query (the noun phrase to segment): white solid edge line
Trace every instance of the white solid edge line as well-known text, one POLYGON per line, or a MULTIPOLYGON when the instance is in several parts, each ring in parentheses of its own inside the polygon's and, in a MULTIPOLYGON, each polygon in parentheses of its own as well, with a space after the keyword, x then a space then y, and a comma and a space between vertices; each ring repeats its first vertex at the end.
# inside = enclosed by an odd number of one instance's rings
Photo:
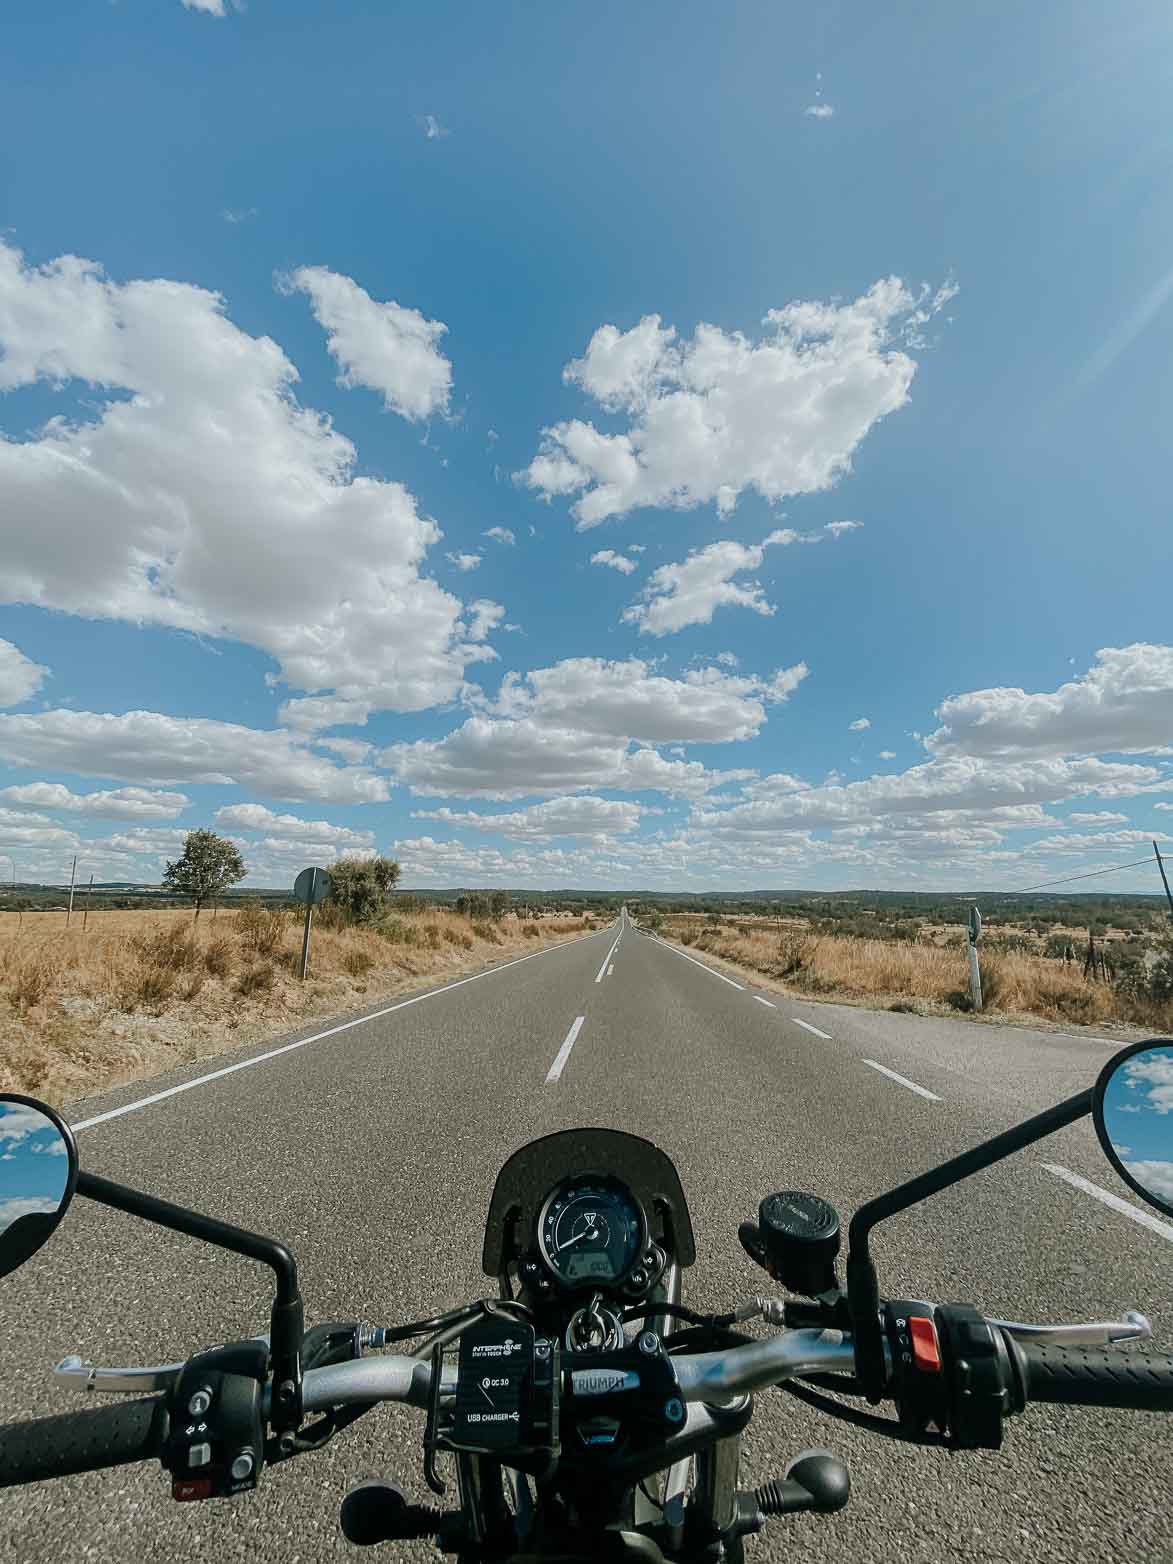
POLYGON ((76 1132, 138 1110, 217 1079, 257 1065, 325 1038, 345 1031, 440 995, 513 966, 554 952, 595 936, 585 935, 577 939, 520 957, 415 997, 395 1003, 370 1014, 340 1024, 310 1036, 198 1077, 189 1081, 71 1125, 72 1130, 76 1132))
POLYGON ((545 1078, 547 1084, 558 1080, 567 1061, 575 1041, 584 1022, 586 1016, 580 1015, 574 1021, 568 1033, 545 1078))
POLYGON ((594 981, 597 985, 603 979, 608 965, 615 953, 619 945, 621 936, 618 936, 604 960, 594 981))
POLYGON ((934 1101, 942 1101, 939 1096, 883 1065, 868 1058, 861 1061, 898 1083, 927 1099, 934 1101))
POLYGON ((789 1018, 795 1023, 816 1035, 825 1040, 832 1040, 830 1036, 812 1024, 796 1017, 789 1018))
POLYGON ((614 968, 613 964, 608 966, 608 976, 613 975, 614 968))
POLYGON ((772 1002, 758 995, 753 995, 754 999, 768 1008, 775 1009, 776 1005, 772 1002))
POLYGON ((1173 1225, 1154 1216, 1077 1174, 1059 1165, 1043 1164, 1045 1169, 1077 1189, 1091 1196, 1110 1208, 1117 1211, 1169 1241, 1173 1242, 1173 1225))
POLYGON ((676 948, 653 934, 652 939, 679 956, 697 966, 704 971, 726 983, 740 991, 744 991, 744 986, 740 984, 692 957, 685 952, 676 948))

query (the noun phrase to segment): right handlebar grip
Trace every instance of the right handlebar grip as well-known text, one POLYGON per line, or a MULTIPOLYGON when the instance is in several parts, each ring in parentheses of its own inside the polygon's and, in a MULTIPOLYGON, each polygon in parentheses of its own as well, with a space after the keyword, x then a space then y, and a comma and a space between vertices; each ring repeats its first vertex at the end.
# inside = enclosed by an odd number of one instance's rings
POLYGON ((168 1415, 164 1397, 150 1397, 42 1419, 0 1426, 0 1487, 6 1487, 139 1461, 160 1455, 168 1433, 168 1415))
POLYGON ((1118 1348, 1045 1346, 1027 1342, 1018 1344, 1025 1370, 1025 1389, 1030 1400, 1092 1406, 1173 1411, 1173 1357, 1122 1351, 1118 1348))

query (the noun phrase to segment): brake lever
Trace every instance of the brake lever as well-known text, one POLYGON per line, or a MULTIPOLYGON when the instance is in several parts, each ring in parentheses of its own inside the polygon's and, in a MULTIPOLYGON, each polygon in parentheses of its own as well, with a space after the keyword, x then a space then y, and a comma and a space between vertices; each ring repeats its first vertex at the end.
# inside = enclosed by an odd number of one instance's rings
MULTIPOLYGON (((143 1394, 163 1390, 171 1390, 186 1366, 186 1362, 149 1366, 130 1366, 118 1368, 97 1367, 75 1354, 66 1356, 53 1367, 52 1374, 66 1388, 87 1392, 143 1394)), ((267 1334, 249 1339, 259 1341, 268 1347, 269 1339, 267 1334)))
POLYGON ((185 1367, 185 1363, 179 1363, 146 1367, 101 1368, 84 1361, 78 1355, 69 1355, 55 1365, 52 1371, 54 1378, 70 1389, 89 1392, 124 1393, 142 1393, 171 1389, 185 1367))
POLYGON ((1138 1311, 1128 1310, 1122 1320, 1079 1324, 1039 1325, 988 1318, 988 1325, 1001 1329, 1018 1340, 1058 1346, 1094 1345, 1102 1346, 1152 1337, 1152 1327, 1146 1316, 1138 1311))

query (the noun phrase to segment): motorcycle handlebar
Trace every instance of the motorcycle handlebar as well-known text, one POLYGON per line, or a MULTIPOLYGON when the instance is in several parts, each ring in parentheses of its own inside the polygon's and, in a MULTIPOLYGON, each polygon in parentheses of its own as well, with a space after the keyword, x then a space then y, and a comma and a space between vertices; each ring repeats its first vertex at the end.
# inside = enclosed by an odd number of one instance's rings
MULTIPOLYGON (((160 1457, 169 1431, 166 1397, 157 1396, 0 1427, 0 1488, 160 1457)), ((1106 1348, 1045 1346, 1016 1341, 1003 1333, 1026 1400, 1143 1410, 1173 1410, 1173 1357, 1106 1348)), ((719 1403, 792 1378, 853 1373, 854 1355, 850 1336, 837 1330, 791 1329, 760 1341, 722 1351, 672 1356, 682 1400, 719 1403)), ((386 1354, 305 1371, 303 1379, 303 1410, 309 1413, 347 1405, 371 1405, 384 1401, 428 1406, 432 1371, 430 1362, 403 1354, 386 1354)), ((441 1399, 455 1397, 459 1377, 456 1364, 442 1366, 441 1399)), ((269 1391, 265 1388, 264 1413, 268 1417, 269 1391)), ((572 1369, 572 1356, 563 1365, 572 1369)))

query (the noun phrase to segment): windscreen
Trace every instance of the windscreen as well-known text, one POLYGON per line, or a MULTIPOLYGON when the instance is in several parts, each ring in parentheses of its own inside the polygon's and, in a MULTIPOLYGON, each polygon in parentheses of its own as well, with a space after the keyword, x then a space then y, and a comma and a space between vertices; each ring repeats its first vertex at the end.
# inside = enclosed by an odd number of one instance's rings
POLYGON ((533 1236, 541 1204, 554 1185, 570 1175, 609 1174, 626 1182, 646 1210, 651 1235, 671 1252, 682 1267, 695 1262, 695 1242, 683 1190, 671 1159, 651 1142, 640 1137, 609 1129, 583 1128, 548 1135, 526 1145, 513 1154, 499 1172, 490 1202, 482 1258, 483 1271, 494 1277, 527 1246, 533 1236))

